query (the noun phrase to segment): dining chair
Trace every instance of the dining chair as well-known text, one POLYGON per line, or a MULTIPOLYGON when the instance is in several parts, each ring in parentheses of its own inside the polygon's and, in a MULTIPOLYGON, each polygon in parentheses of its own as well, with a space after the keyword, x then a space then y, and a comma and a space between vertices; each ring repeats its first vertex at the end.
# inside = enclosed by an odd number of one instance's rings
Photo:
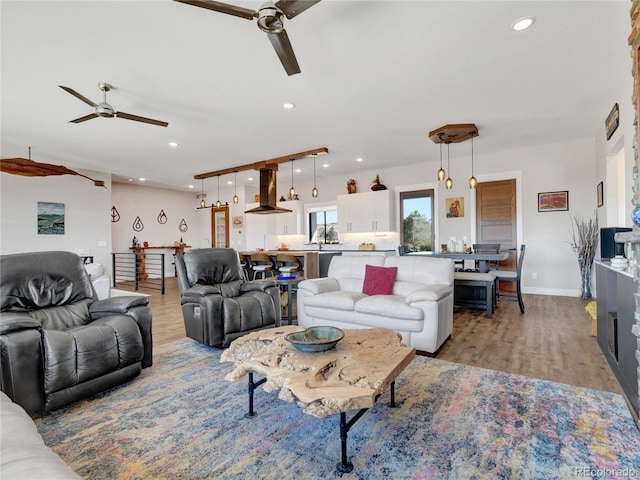
POLYGON ((264 279, 268 276, 275 276, 274 271, 276 267, 275 263, 271 256, 265 253, 259 252, 261 253, 254 253, 250 255, 251 263, 251 270, 253 271, 253 275, 252 280, 255 280, 260 277, 264 279))
POLYGON ((525 310, 522 295, 521 282, 522 268, 526 245, 522 244, 520 247, 520 252, 519 257, 517 260, 517 266, 516 271, 512 271, 493 269, 489 271, 496 276, 496 285, 497 299, 498 301, 503 300, 518 301, 521 313, 524 314, 525 310), (515 282, 516 286, 516 294, 502 294, 499 290, 499 281, 508 282, 515 282))
MULTIPOLYGON (((473 244, 472 247, 474 253, 499 253, 501 244, 497 243, 488 243, 486 244, 473 244)), ((498 260, 489 261, 489 269, 498 269, 498 260)), ((475 264, 475 268, 479 271, 479 261, 476 260, 475 264)))

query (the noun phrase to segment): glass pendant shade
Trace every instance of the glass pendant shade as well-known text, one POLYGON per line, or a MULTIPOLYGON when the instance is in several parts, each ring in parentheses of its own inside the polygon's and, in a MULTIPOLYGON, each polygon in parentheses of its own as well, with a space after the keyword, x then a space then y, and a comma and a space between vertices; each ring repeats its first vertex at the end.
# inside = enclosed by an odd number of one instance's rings
POLYGON ((469 186, 471 189, 475 189, 478 183, 476 177, 472 175, 469 179, 469 186))
POLYGON ((453 186, 453 181, 450 177, 446 179, 445 183, 446 189, 451 190, 453 186))
POLYGON ((289 191, 289 197, 292 201, 295 195, 295 191, 293 179, 293 160, 291 160, 291 185, 292 185, 289 191))
POLYGON ((205 198, 201 199, 200 204, 200 208, 204 208, 206 207, 206 203, 204 199, 205 198))
POLYGON ((444 169, 442 167, 442 143, 440 143, 440 168, 437 173, 438 179, 440 181, 444 181, 445 179, 446 173, 444 169))
POLYGON ((312 190, 312 196, 313 198, 317 198, 319 193, 317 188, 316 187, 316 159, 317 155, 315 154, 314 153, 313 160, 313 164, 314 182, 314 186, 312 190))
POLYGON ((237 194, 237 171, 235 171, 234 174, 234 193, 233 202, 234 204, 238 204, 239 202, 239 198, 237 194))

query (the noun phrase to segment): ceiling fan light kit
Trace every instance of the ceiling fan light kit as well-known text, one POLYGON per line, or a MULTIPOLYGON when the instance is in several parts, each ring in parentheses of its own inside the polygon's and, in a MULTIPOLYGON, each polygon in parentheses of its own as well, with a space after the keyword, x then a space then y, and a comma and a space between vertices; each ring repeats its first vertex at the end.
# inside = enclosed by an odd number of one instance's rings
POLYGON ((471 176, 468 181, 470 189, 475 189, 478 182, 474 174, 473 142, 473 138, 479 135, 477 126, 473 123, 469 124, 449 124, 429 132, 429 138, 435 143, 440 144, 440 168, 437 173, 439 182, 445 179, 446 173, 442 167, 442 144, 447 144, 447 167, 448 175, 445 181, 445 187, 449 190, 453 188, 453 181, 451 177, 450 164, 450 156, 449 145, 452 143, 459 143, 471 139, 471 176))

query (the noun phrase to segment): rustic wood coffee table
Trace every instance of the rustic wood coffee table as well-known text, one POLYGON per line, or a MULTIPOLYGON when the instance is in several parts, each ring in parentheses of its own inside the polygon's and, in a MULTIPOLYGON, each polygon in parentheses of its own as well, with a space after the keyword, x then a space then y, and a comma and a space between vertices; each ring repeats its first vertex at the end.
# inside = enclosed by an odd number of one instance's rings
POLYGON ((364 329, 345 329, 343 338, 334 349, 322 352, 307 353, 299 351, 284 338, 286 334, 304 330, 297 326, 283 326, 249 333, 233 341, 228 349, 221 354, 221 362, 233 362, 236 368, 226 376, 225 380, 235 382, 248 374, 249 408, 246 417, 254 416, 253 394, 256 387, 263 384, 263 389, 268 392, 279 390, 279 399, 297 403, 305 413, 319 418, 340 413, 340 432, 342 457, 336 468, 343 473, 352 471, 353 467, 347 456, 347 433, 353 425, 375 402, 380 395, 389 387, 392 407, 395 407, 395 379, 415 357, 415 349, 402 344, 400 334, 384 328, 364 329), (346 412, 359 410, 348 422, 346 412), (260 381, 254 381, 253 373, 265 376, 260 381))

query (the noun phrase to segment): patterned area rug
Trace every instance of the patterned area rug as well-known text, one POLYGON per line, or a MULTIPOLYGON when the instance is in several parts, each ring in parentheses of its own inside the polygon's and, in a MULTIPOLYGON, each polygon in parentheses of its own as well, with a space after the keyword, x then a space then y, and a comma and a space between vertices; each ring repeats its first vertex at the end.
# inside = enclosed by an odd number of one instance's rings
MULTIPOLYGON (((346 479, 486 479, 625 478, 640 475, 640 436, 622 396, 432 359, 416 357, 396 381, 397 408, 389 408, 389 393, 382 395, 375 406, 364 414, 349 432, 349 456, 354 466, 353 472, 341 476, 346 479)), ((244 419, 247 406, 247 386, 245 380, 232 384, 223 381, 232 364, 219 362, 220 351, 186 339, 155 348, 154 366, 129 383, 49 415, 36 423, 47 445, 51 446, 74 470, 87 479, 323 479, 340 477, 335 468, 340 458, 339 415, 319 419, 306 415, 296 406, 258 388, 255 397, 256 418, 244 419)))

